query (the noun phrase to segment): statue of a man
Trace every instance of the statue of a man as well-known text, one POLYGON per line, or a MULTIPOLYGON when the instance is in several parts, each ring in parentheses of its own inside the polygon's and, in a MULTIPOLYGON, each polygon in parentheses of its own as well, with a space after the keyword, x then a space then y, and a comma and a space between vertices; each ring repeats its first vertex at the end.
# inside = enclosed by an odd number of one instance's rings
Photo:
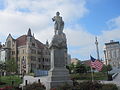
POLYGON ((55 34, 59 34, 63 33, 64 24, 64 20, 63 22, 62 17, 58 16, 61 14, 58 12, 56 12, 56 16, 53 17, 52 20, 55 21, 54 27, 55 33, 55 34))

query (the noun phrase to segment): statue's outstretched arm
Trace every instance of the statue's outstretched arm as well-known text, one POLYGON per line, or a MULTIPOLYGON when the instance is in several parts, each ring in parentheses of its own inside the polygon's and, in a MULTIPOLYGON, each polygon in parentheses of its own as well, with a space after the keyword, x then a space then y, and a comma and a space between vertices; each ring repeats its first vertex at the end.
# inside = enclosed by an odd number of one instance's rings
POLYGON ((52 20, 55 21, 55 17, 53 17, 52 20))

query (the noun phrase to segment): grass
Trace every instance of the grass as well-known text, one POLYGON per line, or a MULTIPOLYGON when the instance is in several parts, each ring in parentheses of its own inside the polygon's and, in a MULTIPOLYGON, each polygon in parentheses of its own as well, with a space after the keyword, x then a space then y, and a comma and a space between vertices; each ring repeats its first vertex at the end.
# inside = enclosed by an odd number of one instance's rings
POLYGON ((12 86, 12 81, 14 81, 14 86, 19 86, 19 85, 22 81, 20 77, 18 76, 2 76, 1 78, 0 76, 0 81, 6 83, 5 85, 0 85, 0 87, 11 86, 12 86))
MULTIPOLYGON (((78 73, 76 74, 71 74, 71 78, 75 78, 77 80, 91 80, 91 75, 92 77, 91 73, 79 73, 81 74, 78 73)), ((93 77, 94 75, 94 80, 107 80, 107 74, 100 72, 94 72, 93 77)))

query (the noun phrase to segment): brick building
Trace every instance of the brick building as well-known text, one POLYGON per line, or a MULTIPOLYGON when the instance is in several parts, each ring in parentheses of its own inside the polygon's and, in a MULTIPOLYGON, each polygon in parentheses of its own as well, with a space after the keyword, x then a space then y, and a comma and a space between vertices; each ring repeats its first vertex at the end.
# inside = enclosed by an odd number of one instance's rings
MULTIPOLYGON (((15 39, 10 35, 12 34, 9 34, 6 40, 4 48, 5 48, 5 59, 7 60, 11 59, 15 59, 18 65, 18 71, 20 74, 25 73, 27 74, 34 71, 35 70, 49 70, 50 66, 50 52, 48 48, 48 42, 45 44, 41 43, 39 40, 35 39, 35 38, 31 33, 31 29, 29 29, 27 33, 27 35, 23 35, 19 37, 16 39, 15 39)), ((2 50, 2 47, 1 48, 2 50)))

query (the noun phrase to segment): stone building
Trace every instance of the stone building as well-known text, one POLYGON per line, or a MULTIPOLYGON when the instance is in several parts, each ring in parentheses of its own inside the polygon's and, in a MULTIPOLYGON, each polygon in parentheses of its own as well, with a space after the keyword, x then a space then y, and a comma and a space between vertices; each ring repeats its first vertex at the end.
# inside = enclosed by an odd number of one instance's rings
POLYGON ((6 58, 5 59, 6 55, 6 52, 4 48, 3 48, 1 49, 0 50, 0 63, 4 63, 6 58))
POLYGON ((110 64, 111 65, 113 69, 119 69, 120 67, 120 46, 119 42, 117 42, 112 40, 108 43, 105 43, 105 50, 104 51, 106 63, 107 65, 110 64))
POLYGON ((23 35, 21 36, 16 39, 14 39, 11 35, 10 33, 7 38, 5 43, 6 53, 6 60, 13 59, 15 59, 17 61, 18 67, 18 71, 20 74, 24 74, 22 73, 26 74, 32 72, 34 72, 34 70, 49 70, 50 66, 50 53, 48 47, 48 42, 46 42, 46 44, 41 43, 41 42, 36 39, 35 39, 34 35, 31 34, 31 29, 29 29, 27 35, 23 35))

